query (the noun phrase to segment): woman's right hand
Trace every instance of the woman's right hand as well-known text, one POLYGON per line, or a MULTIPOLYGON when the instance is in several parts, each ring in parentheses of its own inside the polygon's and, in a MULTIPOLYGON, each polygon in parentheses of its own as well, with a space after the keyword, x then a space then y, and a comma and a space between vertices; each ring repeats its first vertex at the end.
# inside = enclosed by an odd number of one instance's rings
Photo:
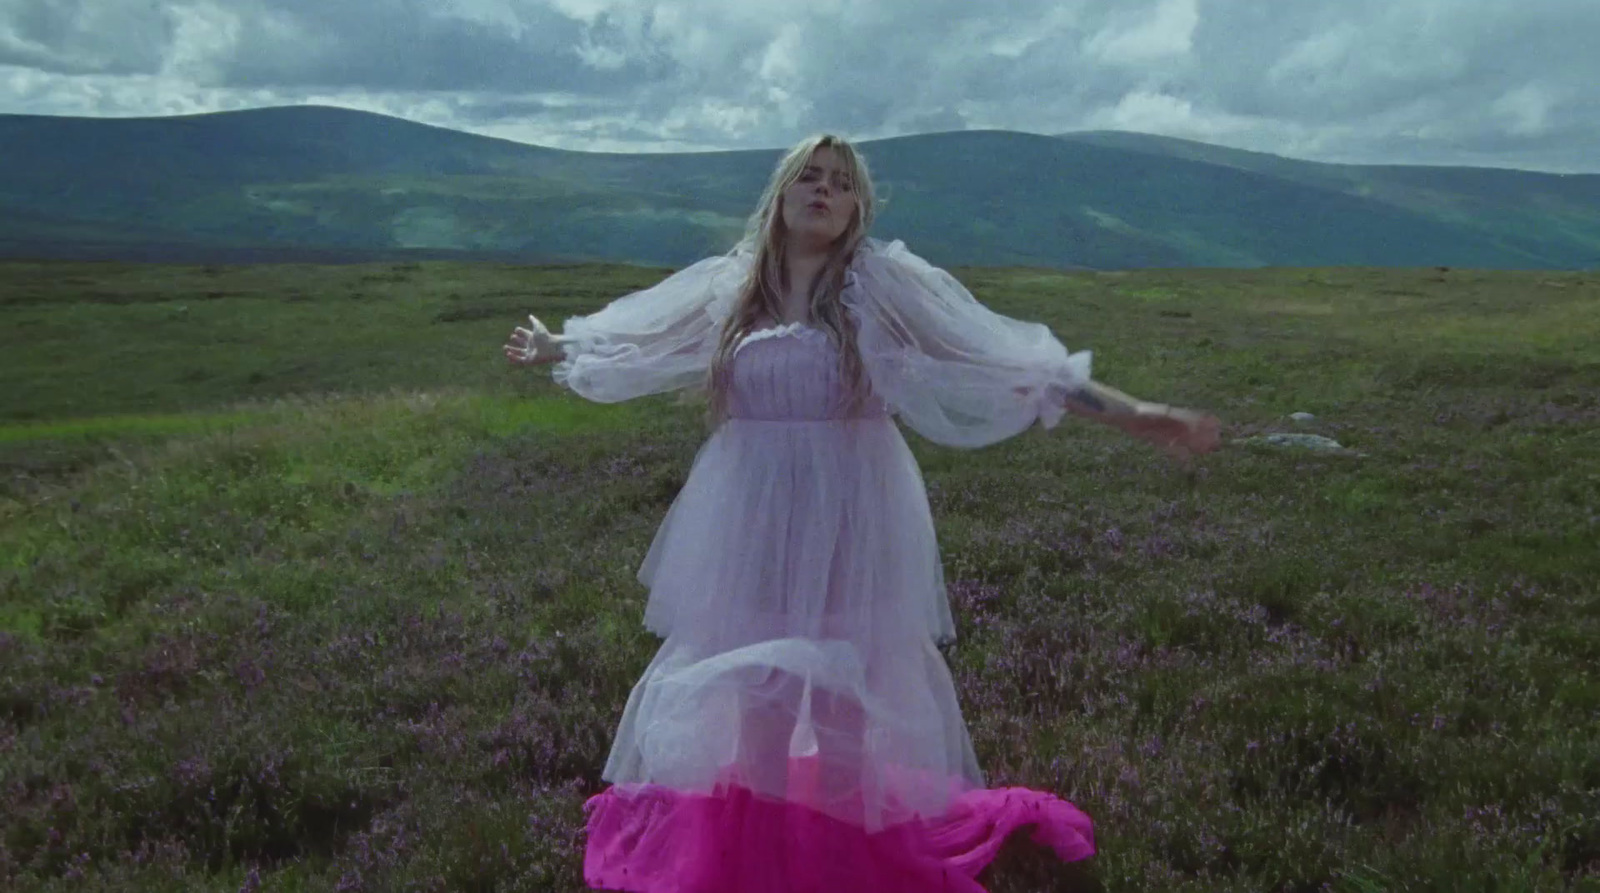
POLYGON ((528 327, 515 327, 503 350, 509 362, 515 365, 539 365, 555 361, 560 353, 558 341, 543 323, 530 313, 528 327))

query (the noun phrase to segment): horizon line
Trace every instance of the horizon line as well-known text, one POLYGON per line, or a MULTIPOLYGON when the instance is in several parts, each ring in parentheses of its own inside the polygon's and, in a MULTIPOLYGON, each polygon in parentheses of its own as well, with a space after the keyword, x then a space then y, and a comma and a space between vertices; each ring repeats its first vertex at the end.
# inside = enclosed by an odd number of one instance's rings
MULTIPOLYGON (((375 117, 482 139, 493 140, 546 151, 576 154, 625 156, 718 155, 742 153, 783 153, 789 146, 769 147, 622 151, 562 148, 422 121, 387 112, 318 102, 259 106, 165 115, 109 115, 49 114, 33 112, 0 112, 0 118, 38 118, 85 121, 162 121, 300 110, 320 110, 375 117)), ((1587 171, 1524 167, 1485 163, 1369 162, 1324 161, 1149 131, 1096 128, 1049 133, 1002 128, 973 127, 956 130, 937 130, 849 140, 854 143, 865 145, 911 139, 969 134, 1003 134, 1071 141, 1071 137, 1099 134, 1129 135, 1262 156, 1311 165, 1351 168, 1414 168, 1444 170, 1498 171, 1558 177, 1579 177, 1600 176, 1600 169, 1587 171)), ((1192 162, 1225 165, 1222 161, 1168 156, 1192 162)), ((1134 147, 1116 147, 1129 151, 1142 151, 1134 147)))

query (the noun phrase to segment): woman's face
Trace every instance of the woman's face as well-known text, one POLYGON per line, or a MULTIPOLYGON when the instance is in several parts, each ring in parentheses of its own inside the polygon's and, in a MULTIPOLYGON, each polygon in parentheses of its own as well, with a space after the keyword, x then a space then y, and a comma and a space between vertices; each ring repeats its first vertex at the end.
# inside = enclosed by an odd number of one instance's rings
POLYGON ((832 243, 844 233, 857 210, 857 199, 849 173, 838 154, 831 147, 823 147, 814 151, 798 179, 784 190, 781 196, 781 216, 791 244, 797 240, 808 247, 821 247, 832 243))

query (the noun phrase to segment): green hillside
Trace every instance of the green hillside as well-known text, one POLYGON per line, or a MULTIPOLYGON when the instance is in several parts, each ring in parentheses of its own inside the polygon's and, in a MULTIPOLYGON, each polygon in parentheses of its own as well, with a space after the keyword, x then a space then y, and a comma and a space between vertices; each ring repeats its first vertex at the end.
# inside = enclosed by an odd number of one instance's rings
MULTIPOLYGON (((158 119, 107 119, 0 116, 0 217, 0 256, 210 261, 243 256, 384 260, 408 255, 537 261, 590 260, 676 266, 727 248, 739 233, 777 157, 776 150, 675 154, 604 154, 553 150, 344 109, 291 107, 158 119)), ((886 198, 877 235, 904 238, 937 263, 1104 268, 1219 266, 1464 266, 1498 268, 1588 268, 1600 265, 1600 177, 1567 177, 1511 171, 1332 166, 1129 134, 1040 135, 971 130, 867 142, 864 147, 886 198)))
POLYGON ((1168 137, 1122 132, 1062 133, 1061 138, 1072 142, 1211 164, 1346 194, 1477 233, 1511 250, 1546 256, 1562 255, 1576 260, 1573 266, 1592 267, 1600 252, 1600 175, 1565 175, 1485 168, 1330 164, 1304 161, 1168 137))

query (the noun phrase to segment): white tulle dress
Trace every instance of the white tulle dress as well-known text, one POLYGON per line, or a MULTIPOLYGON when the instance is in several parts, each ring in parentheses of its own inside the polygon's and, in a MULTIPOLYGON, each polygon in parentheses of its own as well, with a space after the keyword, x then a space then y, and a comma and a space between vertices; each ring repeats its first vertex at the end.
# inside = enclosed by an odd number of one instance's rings
MULTIPOLYGON (((825 330, 800 324, 776 326, 745 336, 732 358, 729 415, 701 449, 638 574, 649 593, 644 622, 664 641, 626 704, 603 777, 613 786, 592 801, 587 876, 593 886, 631 890, 830 889, 846 881, 879 889, 919 889, 927 880, 900 862, 941 870, 985 847, 968 838, 953 852, 928 840, 974 819, 1003 837, 992 811, 1058 810, 1055 831, 1019 815, 1019 822, 1078 839, 1050 842, 1068 859, 1087 855, 1088 821, 1070 805, 1034 791, 986 792, 945 662, 935 646, 954 637, 935 533, 920 473, 894 418, 937 443, 969 448, 990 444, 1039 424, 1054 426, 1062 415, 1060 392, 1090 380, 1090 354, 1069 352, 1046 327, 990 312, 952 277, 910 253, 903 244, 867 240, 852 262, 841 298, 857 327, 858 347, 874 398, 848 413, 836 344, 825 330), (803 818, 833 835, 803 844, 794 827, 803 818), (857 862, 836 861, 820 879, 814 858, 835 859, 852 845, 861 850, 857 862)), ((553 371, 557 381, 590 400, 612 402, 701 384, 751 262, 746 253, 704 260, 586 317, 566 321, 567 356, 553 371)))

